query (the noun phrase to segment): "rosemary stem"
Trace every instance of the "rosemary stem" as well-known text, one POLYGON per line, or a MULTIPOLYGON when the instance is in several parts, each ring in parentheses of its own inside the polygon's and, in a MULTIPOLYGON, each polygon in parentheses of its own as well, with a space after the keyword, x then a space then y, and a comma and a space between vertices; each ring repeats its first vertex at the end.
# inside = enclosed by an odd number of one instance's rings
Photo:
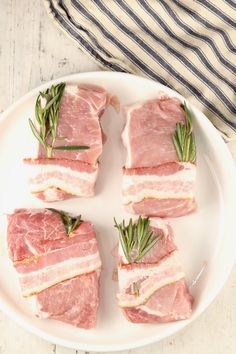
POLYGON ((47 153, 47 157, 50 158, 52 158, 52 152, 53 150, 51 145, 47 145, 46 149, 47 153))

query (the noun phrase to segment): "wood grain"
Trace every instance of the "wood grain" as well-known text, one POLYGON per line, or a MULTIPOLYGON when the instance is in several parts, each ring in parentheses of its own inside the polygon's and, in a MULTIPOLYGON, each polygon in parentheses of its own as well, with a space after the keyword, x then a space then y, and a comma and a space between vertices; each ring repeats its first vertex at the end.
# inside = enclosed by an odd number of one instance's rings
MULTIPOLYGON (((73 73, 98 70, 98 66, 77 49, 75 42, 71 41, 53 25, 47 16, 41 2, 37 0, 0 0, 0 7, 1 20, 0 25, 0 75, 1 79, 0 112, 31 89, 54 78, 73 73)), ((210 307, 193 323, 181 332, 158 343, 139 349, 122 352, 124 354, 200 354, 232 354, 236 352, 236 267, 235 267, 223 289, 210 307)), ((25 331, 0 312, 0 354, 80 354, 85 352, 65 348, 51 344, 25 331)), ((236 143, 230 145, 236 159, 236 143)))

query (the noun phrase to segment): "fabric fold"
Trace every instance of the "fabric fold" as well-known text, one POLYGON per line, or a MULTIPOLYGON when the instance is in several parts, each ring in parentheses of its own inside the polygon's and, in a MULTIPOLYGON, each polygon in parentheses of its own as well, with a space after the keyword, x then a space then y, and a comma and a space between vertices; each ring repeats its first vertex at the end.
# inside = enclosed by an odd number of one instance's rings
POLYGON ((177 91, 198 107, 222 133, 227 141, 236 138, 236 86, 235 82, 236 64, 236 42, 235 38, 236 18, 236 5, 229 1, 220 0, 216 3, 212 0, 205 1, 199 0, 186 3, 180 0, 163 0, 157 1, 151 0, 127 2, 123 0, 119 1, 111 0, 104 1, 100 0, 43 0, 46 6, 47 11, 56 24, 64 30, 70 37, 74 39, 80 48, 97 62, 100 66, 109 70, 127 72, 149 77, 177 91))

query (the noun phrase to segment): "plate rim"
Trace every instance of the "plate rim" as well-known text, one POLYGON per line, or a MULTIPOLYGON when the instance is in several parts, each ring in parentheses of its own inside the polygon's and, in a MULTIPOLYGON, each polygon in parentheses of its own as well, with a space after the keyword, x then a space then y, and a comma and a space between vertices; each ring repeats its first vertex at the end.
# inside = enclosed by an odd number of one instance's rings
MULTIPOLYGON (((15 322, 27 331, 40 337, 52 343, 58 344, 68 348, 89 351, 106 352, 108 351, 113 352, 123 350, 129 350, 145 346, 159 341, 182 330, 184 328, 191 323, 206 310, 222 289, 231 271, 235 261, 236 255, 234 254, 227 264, 227 266, 221 281, 211 292, 207 299, 197 312, 188 320, 181 321, 177 328, 166 329, 157 339, 153 336, 152 336, 127 344, 114 345, 115 344, 99 344, 83 343, 62 339, 54 335, 49 334, 45 331, 40 329, 26 320, 17 315, 13 309, 0 298, 0 309, 15 322)), ((142 81, 152 82, 157 84, 176 97, 185 98, 174 90, 161 84, 157 81, 142 76, 121 72, 95 71, 91 72, 86 72, 70 74, 59 78, 48 81, 38 86, 31 90, 14 102, 5 110, 0 115, 0 125, 6 120, 11 113, 12 113, 25 102, 42 90, 53 84, 63 81, 72 81, 78 79, 97 77, 104 77, 131 78, 138 79, 142 81)), ((226 160, 224 160, 230 173, 231 178, 236 177, 234 160, 226 144, 223 149, 223 140, 218 131, 206 116, 192 103, 189 105, 194 108, 194 111, 204 117, 203 124, 210 131, 214 138, 222 146, 226 160)), ((236 189, 232 182, 231 183, 233 191, 232 195, 236 195, 236 189)))

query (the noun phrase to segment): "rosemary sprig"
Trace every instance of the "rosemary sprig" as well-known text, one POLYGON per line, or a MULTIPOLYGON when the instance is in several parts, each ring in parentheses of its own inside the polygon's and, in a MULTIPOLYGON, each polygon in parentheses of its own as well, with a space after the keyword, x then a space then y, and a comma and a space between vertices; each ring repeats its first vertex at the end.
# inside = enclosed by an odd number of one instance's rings
POLYGON ((161 238, 161 236, 154 236, 153 232, 149 229, 150 223, 149 218, 143 218, 139 216, 137 223, 134 223, 132 219, 130 219, 129 223, 126 227, 124 219, 119 225, 114 217, 115 226, 118 229, 120 242, 125 256, 128 262, 128 263, 137 262, 141 260, 161 238))
POLYGON ((51 208, 48 208, 48 210, 55 212, 59 214, 64 225, 65 230, 68 235, 70 235, 80 224, 82 222, 81 215, 79 215, 76 217, 72 217, 69 213, 59 210, 51 208))
POLYGON ((186 102, 184 102, 183 108, 185 112, 186 120, 185 124, 181 123, 182 122, 176 123, 176 130, 172 137, 172 138, 176 151, 179 161, 195 163, 196 161, 196 146, 193 132, 192 121, 192 117, 190 112, 186 104, 186 102))
POLYGON ((57 136, 57 130, 59 115, 59 109, 61 101, 64 91, 65 87, 65 83, 61 83, 54 86, 53 85, 44 92, 40 92, 36 100, 35 109, 35 115, 39 128, 38 130, 31 119, 29 119, 29 124, 33 134, 38 140, 43 147, 46 152, 48 158, 52 158, 54 149, 61 150, 85 150, 90 148, 87 146, 55 146, 56 140, 64 140, 66 137, 57 136), (45 104, 43 105, 41 100, 44 100, 45 104))

